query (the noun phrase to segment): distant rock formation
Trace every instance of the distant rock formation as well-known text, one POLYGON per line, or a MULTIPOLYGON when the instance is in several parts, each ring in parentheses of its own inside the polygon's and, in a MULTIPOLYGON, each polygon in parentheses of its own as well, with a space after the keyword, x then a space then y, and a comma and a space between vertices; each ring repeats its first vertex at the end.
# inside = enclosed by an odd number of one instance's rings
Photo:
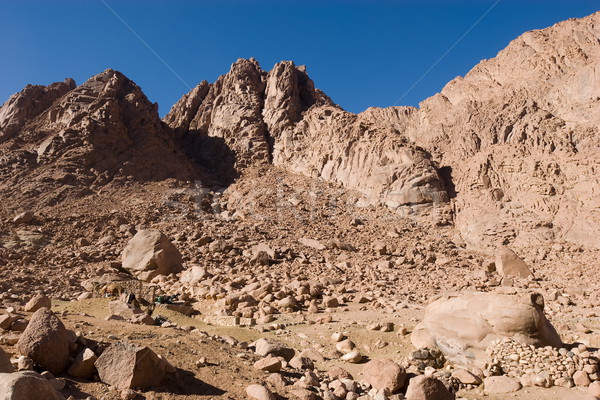
POLYGON ((35 199, 37 204, 52 203, 70 196, 80 196, 89 194, 109 183, 120 185, 130 180, 143 181, 163 180, 169 178, 192 179, 197 174, 195 165, 176 145, 168 129, 159 118, 156 105, 148 100, 137 85, 118 72, 110 69, 93 77, 77 88, 70 78, 64 83, 56 83, 46 87, 29 86, 6 103, 0 109, 0 126, 9 128, 4 131, 4 156, 0 163, 0 191, 14 200, 35 199))

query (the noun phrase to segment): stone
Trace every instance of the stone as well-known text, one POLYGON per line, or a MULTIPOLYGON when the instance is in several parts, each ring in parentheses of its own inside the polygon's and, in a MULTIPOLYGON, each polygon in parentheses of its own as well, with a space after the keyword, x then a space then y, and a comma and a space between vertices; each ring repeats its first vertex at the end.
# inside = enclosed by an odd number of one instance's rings
POLYGON ((16 224, 27 224, 33 221, 34 217, 34 214, 30 211, 26 211, 17 215, 13 218, 13 222, 16 224))
POLYGON ((344 361, 351 363, 359 363, 363 361, 364 357, 359 351, 359 350, 355 348, 349 352, 340 357, 341 360, 344 361))
POLYGON ((182 271, 182 258, 181 254, 166 236, 158 230, 154 229, 144 229, 137 232, 124 249, 122 255, 122 267, 141 280, 148 281, 159 275, 168 275, 172 273, 178 273, 182 271))
POLYGON ((253 384, 246 387, 246 392, 248 400, 277 400, 274 394, 270 392, 267 388, 261 385, 257 384, 253 384))
POLYGON ((471 385, 479 385, 482 381, 479 377, 466 370, 461 368, 458 368, 452 371, 452 377, 458 379, 461 383, 471 385))
POLYGON ((407 400, 454 400, 455 396, 449 391, 441 381, 433 377, 423 375, 419 375, 410 379, 405 396, 407 400))
POLYGON ((65 400, 64 396, 54 388, 51 382, 37 373, 32 371, 21 371, 23 372, 4 373, 0 373, 0 400, 32 400, 36 399, 51 400, 65 400))
POLYGON ((344 369, 340 367, 335 367, 327 371, 327 376, 328 376, 330 380, 336 380, 348 379, 352 380, 354 378, 353 377, 349 372, 344 369))
POLYGON ((85 348, 78 354, 68 370, 68 374, 73 377, 87 379, 91 379, 94 373, 95 367, 94 365, 97 359, 96 355, 90 348, 85 348))
POLYGON ((253 364, 254 368, 264 371, 273 373, 274 372, 278 372, 282 369, 282 364, 280 360, 276 357, 270 356, 261 359, 257 361, 253 364))
MULTIPOLYGON (((496 252, 496 259, 495 264, 497 272, 502 276, 512 276, 520 278, 529 278, 533 275, 523 260, 509 248, 504 246, 499 246, 496 252)), ((511 284, 507 286, 512 286, 512 282, 511 284)))
POLYGON ((313 362, 310 358, 299 356, 295 356, 288 363, 290 367, 300 370, 314 370, 315 367, 313 362))
POLYGON ((587 373, 583 371, 576 371, 573 375, 573 381, 576 386, 582 386, 586 387, 590 385, 591 381, 587 373))
POLYGON ((5 314, 0 314, 0 328, 5 330, 9 330, 12 324, 16 319, 17 318, 8 313, 3 313, 5 314))
POLYGON ((515 392, 521 389, 521 384, 513 379, 509 377, 505 376, 491 376, 483 379, 485 393, 493 394, 510 393, 515 392))
POLYGON ((428 347, 440 349, 448 360, 463 366, 482 366, 485 361, 485 350, 495 338, 512 338, 515 342, 541 346, 562 347, 562 341, 554 328, 544 315, 544 302, 540 293, 504 294, 485 292, 472 292, 468 293, 446 295, 430 304, 426 309, 424 318, 414 329, 410 339, 416 348, 428 347))
POLYGON ((289 361, 293 358, 295 354, 295 350, 284 344, 280 342, 270 340, 263 338, 256 340, 255 347, 255 351, 257 355, 264 356, 270 355, 283 358, 287 361, 289 361))
POLYGON ((10 360, 9 356, 5 353, 3 349, 0 348, 0 373, 9 373, 14 372, 14 368, 11 363, 10 360))
POLYGON ((27 327, 21 336, 17 344, 17 348, 20 354, 30 358, 41 367, 55 374, 60 374, 69 366, 69 342, 67 330, 59 318, 55 316, 53 312, 46 308, 41 308, 33 314, 27 327))
POLYGON ((51 299, 45 295, 39 294, 30 299, 23 309, 28 312, 34 312, 41 308, 51 309, 51 299))
POLYGON ((365 364, 362 371, 365 381, 378 390, 388 390, 392 393, 396 393, 403 388, 406 377, 406 372, 403 367, 402 367, 390 359, 381 359, 379 360, 372 360, 365 364))
POLYGON ((600 381, 595 381, 591 383, 588 388, 588 393, 593 396, 600 398, 600 381))
POLYGON ((101 381, 119 389, 138 388, 145 388, 153 386, 158 386, 164 377, 167 369, 167 363, 149 348, 129 342, 118 342, 110 345, 98 358, 94 364, 97 370, 101 381))
POLYGON ((108 303, 108 306, 110 315, 120 317, 127 320, 131 319, 135 315, 143 314, 142 310, 139 308, 120 300, 113 300, 108 303))
POLYGON ((187 269, 182 272, 180 278, 180 282, 187 284, 191 286, 195 285, 203 280, 209 276, 205 268, 197 265, 193 265, 187 269))

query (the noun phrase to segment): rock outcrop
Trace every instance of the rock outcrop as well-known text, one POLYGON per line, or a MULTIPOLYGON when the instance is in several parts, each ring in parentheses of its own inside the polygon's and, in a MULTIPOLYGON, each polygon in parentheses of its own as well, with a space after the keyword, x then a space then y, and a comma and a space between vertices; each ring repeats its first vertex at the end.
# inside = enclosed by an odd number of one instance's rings
POLYGON ((289 60, 276 64, 270 72, 263 71, 254 59, 240 60, 233 64, 229 73, 221 77, 213 84, 201 83, 175 105, 164 119, 178 134, 189 153, 205 165, 238 172, 251 163, 272 163, 285 169, 313 177, 327 180, 358 191, 372 204, 382 203, 405 212, 448 201, 443 182, 429 154, 408 141, 398 128, 404 128, 412 109, 400 108, 391 112, 372 109, 358 116, 343 110, 316 88, 303 66, 297 67, 289 60), (403 121, 391 124, 379 121, 388 114, 403 121))
POLYGON ((198 167, 174 144, 172 135, 159 118, 156 105, 149 101, 138 86, 119 72, 109 69, 93 77, 77 88, 72 81, 56 86, 54 90, 28 88, 18 95, 28 100, 16 100, 5 103, 0 110, 0 126, 10 126, 9 134, 0 142, 0 150, 10 149, 0 161, 0 192, 4 198, 10 198, 22 207, 30 205, 38 207, 71 198, 79 198, 92 194, 109 184, 118 187, 131 182, 151 182, 168 179, 192 180, 199 177, 198 167))
POLYGON ((512 295, 483 292, 469 293, 445 296, 428 305, 423 321, 415 327, 411 337, 412 344, 418 348, 439 348, 447 359, 461 365, 482 365, 485 361, 485 351, 496 338, 511 338, 516 342, 539 346, 562 347, 562 341, 554 328, 544 315, 544 299, 539 293, 527 293, 512 295))
POLYGON ((35 85, 27 85, 22 91, 11 96, 0 108, 0 143, 10 139, 16 135, 25 124, 47 109, 57 100, 76 87, 76 83, 73 79, 69 78, 62 82, 57 82, 47 86, 35 85))
POLYGON ((563 240, 598 248, 600 244, 596 239, 600 233, 600 180, 597 173, 600 150, 600 75, 598 64, 600 57, 600 12, 584 18, 564 21, 546 29, 527 32, 514 40, 493 59, 482 61, 463 78, 455 78, 438 94, 421 103, 417 122, 407 132, 407 136, 417 144, 429 150, 440 166, 445 167, 454 187, 456 225, 468 244, 475 248, 493 249, 500 240, 518 245, 563 240))

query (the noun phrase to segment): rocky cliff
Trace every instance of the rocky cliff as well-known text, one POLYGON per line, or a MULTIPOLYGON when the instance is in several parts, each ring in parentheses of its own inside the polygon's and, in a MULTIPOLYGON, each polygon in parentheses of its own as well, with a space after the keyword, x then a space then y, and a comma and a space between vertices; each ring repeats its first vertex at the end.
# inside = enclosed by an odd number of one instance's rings
POLYGON ((520 245, 550 241, 567 241, 589 246, 600 246, 600 179, 597 174, 600 158, 600 12, 587 17, 565 21, 546 29, 528 32, 513 41, 493 59, 483 61, 462 78, 456 78, 438 94, 422 103, 417 122, 405 132, 411 140, 430 151, 439 164, 450 168, 456 192, 456 225, 469 244, 485 248, 498 240, 520 245))
POLYGON ((53 84, 47 87, 29 86, 13 97, 0 108, 0 124, 3 128, 4 141, 0 146, 3 156, 0 162, 1 194, 23 206, 34 201, 38 205, 53 204, 69 197, 79 197, 94 193, 107 184, 126 185, 131 181, 144 182, 173 178, 180 179, 192 179, 197 172, 195 166, 174 143, 172 136, 159 118, 156 105, 148 100, 137 85, 118 72, 107 70, 77 87, 72 80, 53 84))

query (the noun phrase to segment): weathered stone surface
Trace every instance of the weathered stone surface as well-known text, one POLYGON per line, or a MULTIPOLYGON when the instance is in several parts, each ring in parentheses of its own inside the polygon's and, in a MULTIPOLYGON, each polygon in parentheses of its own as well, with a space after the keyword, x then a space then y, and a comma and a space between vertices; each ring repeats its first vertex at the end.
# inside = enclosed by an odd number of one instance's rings
POLYGON ((417 325, 412 333, 411 340, 416 347, 438 347, 448 360, 464 365, 481 364, 485 361, 485 350, 494 339, 505 337, 511 338, 517 342, 541 346, 550 345, 558 348, 563 344, 556 331, 544 315, 544 306, 543 297, 537 293, 531 293, 510 295, 494 293, 479 293, 475 292, 445 296, 428 305, 422 322, 417 325))
POLYGON ((4 373, 0 373, 0 400, 31 400, 35 399, 52 400, 65 400, 64 396, 54 388, 50 381, 33 371, 22 371, 24 372, 4 373))
POLYGON ((533 276, 533 275, 523 260, 511 250, 504 246, 500 246, 497 250, 495 263, 497 272, 502 276, 513 276, 521 278, 527 278, 533 276))
POLYGON ((158 275, 168 275, 172 273, 179 273, 182 269, 182 257, 180 253, 177 249, 165 235, 156 229, 145 229, 137 232, 135 236, 131 239, 122 254, 122 260, 123 268, 129 271, 141 280, 148 281, 158 275))
POLYGON ((492 376, 484 379, 484 391, 491 394, 506 393, 510 393, 515 392, 521 389, 521 384, 513 379, 509 377, 505 376, 492 376))
POLYGON ((403 387, 406 377, 406 372, 403 367, 402 367, 390 359, 382 359, 380 360, 370 360, 363 368, 363 374, 365 381, 369 383, 373 387, 379 390, 388 389, 391 393, 395 393, 403 387))
POLYGON ((33 314, 27 327, 21 336, 17 344, 17 349, 21 354, 30 358, 40 366, 45 369, 55 374, 60 374, 66 369, 69 363, 69 343, 67 331, 60 319, 54 315, 51 311, 46 308, 41 308, 33 314))
POLYGON ((62 82, 56 82, 47 86, 35 85, 28 85, 20 92, 10 97, 0 108, 0 143, 14 137, 27 122, 49 108, 52 104, 69 91, 75 88, 76 85, 73 79, 69 78, 62 82))
POLYGON ((411 378, 405 396, 407 400, 454 400, 455 396, 450 392, 448 390, 441 381, 435 378, 422 375, 411 378))
POLYGON ((114 386, 119 389, 138 388, 144 388, 159 385, 165 375, 167 364, 149 348, 128 342, 114 343, 102 353, 95 363, 96 368, 101 381, 114 386))
POLYGON ((40 294, 35 296, 29 300, 27 304, 25 306, 25 311, 30 312, 34 312, 41 308, 44 308, 51 309, 51 300, 49 297, 40 294))

